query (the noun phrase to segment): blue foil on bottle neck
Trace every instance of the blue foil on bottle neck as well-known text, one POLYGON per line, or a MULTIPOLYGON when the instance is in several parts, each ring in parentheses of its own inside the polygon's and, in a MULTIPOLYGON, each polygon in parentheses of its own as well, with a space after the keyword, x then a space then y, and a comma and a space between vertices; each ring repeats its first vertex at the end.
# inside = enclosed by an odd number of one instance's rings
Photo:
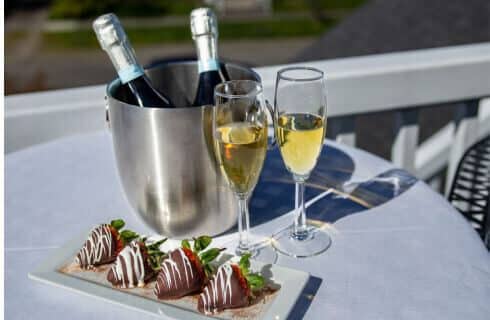
POLYGON ((209 59, 207 60, 202 60, 204 61, 199 60, 198 63, 198 69, 199 73, 201 73, 209 71, 214 71, 219 69, 219 62, 215 59, 209 59))
POLYGON ((120 79, 122 84, 125 84, 143 75, 144 75, 144 70, 138 65, 132 65, 124 69, 122 69, 118 71, 118 75, 120 79))

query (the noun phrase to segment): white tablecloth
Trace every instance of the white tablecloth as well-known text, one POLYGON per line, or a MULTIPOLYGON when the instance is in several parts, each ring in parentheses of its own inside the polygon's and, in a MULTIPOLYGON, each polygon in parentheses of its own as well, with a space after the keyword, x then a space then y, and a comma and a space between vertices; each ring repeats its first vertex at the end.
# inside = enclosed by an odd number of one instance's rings
MULTIPOLYGON (((308 271, 311 275, 310 281, 293 311, 290 319, 446 319, 479 319, 486 320, 490 318, 490 256, 475 233, 464 219, 439 195, 422 182, 416 182, 400 194, 369 209, 348 212, 332 219, 332 246, 328 251, 317 257, 300 260, 279 256, 277 264, 308 271)), ((115 306, 100 300, 29 280, 27 276, 39 263, 76 234, 115 217, 123 217, 132 229, 145 233, 152 233, 133 213, 125 199, 119 183, 109 133, 99 132, 94 134, 72 137, 33 147, 7 155, 5 163, 6 188, 5 199, 5 313, 6 319, 147 319, 154 318, 140 312, 115 306)), ((333 148, 347 155, 352 163, 352 171, 344 185, 348 190, 349 182, 367 181, 394 168, 391 164, 360 150, 334 144, 328 144, 333 148)), ((268 235, 277 228, 288 224, 290 216, 283 216, 253 228, 256 234, 268 235)))

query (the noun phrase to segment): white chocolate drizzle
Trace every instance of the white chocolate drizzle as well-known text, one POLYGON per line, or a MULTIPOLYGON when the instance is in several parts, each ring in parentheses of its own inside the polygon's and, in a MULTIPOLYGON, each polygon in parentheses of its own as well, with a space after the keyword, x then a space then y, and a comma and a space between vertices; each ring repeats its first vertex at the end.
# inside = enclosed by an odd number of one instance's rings
POLYGON ((144 278, 145 280, 145 268, 144 259, 141 251, 140 246, 137 242, 133 241, 123 249, 118 255, 116 260, 111 269, 114 274, 116 280, 120 281, 122 288, 132 288, 136 286, 141 287, 145 285, 144 278), (126 274, 127 276, 127 282, 124 276, 126 274), (124 273, 124 266, 126 269, 126 273, 124 273))
MULTIPOLYGON (((169 254, 167 258, 164 261, 161 266, 161 270, 158 277, 155 288, 155 294, 158 296, 162 288, 160 288, 160 283, 161 283, 170 289, 170 288, 175 287, 175 289, 179 289, 177 286, 177 276, 180 282, 182 279, 181 270, 179 270, 178 264, 172 257, 173 254, 169 254)), ((187 288, 190 288, 191 283, 190 281, 194 276, 192 268, 192 264, 182 248, 178 248, 173 252, 178 252, 182 260, 182 264, 184 267, 185 276, 187 288)))
POLYGON ((229 264, 223 264, 218 270, 214 278, 210 280, 209 284, 208 284, 200 295, 203 302, 203 309, 205 314, 215 314, 218 310, 217 308, 218 298, 220 294, 224 305, 228 302, 231 303, 232 299, 232 294, 231 279, 233 272, 233 267, 229 264), (221 289, 219 293, 218 286, 219 283, 221 289))
POLYGON ((91 267, 101 262, 102 259, 111 255, 113 237, 111 232, 110 225, 104 224, 96 227, 91 231, 89 236, 87 240, 77 255, 74 262, 83 267, 91 267))

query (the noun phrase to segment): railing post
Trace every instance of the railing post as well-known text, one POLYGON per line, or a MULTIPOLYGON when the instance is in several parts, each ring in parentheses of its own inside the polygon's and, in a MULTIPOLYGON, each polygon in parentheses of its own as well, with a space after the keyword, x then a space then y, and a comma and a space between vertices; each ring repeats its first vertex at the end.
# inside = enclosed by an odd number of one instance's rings
POLYGON ((451 187, 459 161, 467 148, 476 142, 478 138, 478 114, 479 100, 469 100, 456 109, 454 120, 454 139, 450 149, 447 173, 446 180, 445 191, 446 197, 451 189, 451 187))
POLYGON ((486 214, 483 219, 484 219, 483 224, 484 232, 484 242, 488 250, 489 249, 490 251, 490 203, 487 203, 486 214))
POLYGON ((342 117, 337 117, 327 122, 327 126, 333 138, 338 142, 351 146, 355 146, 356 142, 355 131, 355 116, 344 116, 342 117))
POLYGON ((418 118, 418 109, 410 109, 395 112, 395 139, 391 151, 391 159, 394 164, 412 173, 415 173, 415 158, 418 142, 419 131, 418 118))

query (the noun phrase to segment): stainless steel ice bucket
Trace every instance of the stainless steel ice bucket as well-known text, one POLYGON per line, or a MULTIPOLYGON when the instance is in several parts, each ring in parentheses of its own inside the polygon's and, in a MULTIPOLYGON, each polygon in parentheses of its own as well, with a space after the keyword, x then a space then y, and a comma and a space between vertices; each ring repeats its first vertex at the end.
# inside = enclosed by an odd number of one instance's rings
MULTIPOLYGON (((142 108, 128 103, 128 93, 117 79, 107 85, 108 120, 112 136, 117 165, 121 182, 127 198, 133 208, 152 229, 165 236, 180 238, 203 234, 214 235, 221 233, 233 226, 236 221, 236 203, 233 195, 226 185, 217 166, 212 148, 211 129, 211 117, 212 107, 189 107, 197 88, 198 75, 195 61, 162 64, 147 69, 147 73, 155 86, 167 94, 175 104, 183 107, 167 109, 157 108, 142 108)), ((223 69, 231 79, 249 79, 260 81, 260 77, 250 69, 234 64, 225 64, 223 69)))

